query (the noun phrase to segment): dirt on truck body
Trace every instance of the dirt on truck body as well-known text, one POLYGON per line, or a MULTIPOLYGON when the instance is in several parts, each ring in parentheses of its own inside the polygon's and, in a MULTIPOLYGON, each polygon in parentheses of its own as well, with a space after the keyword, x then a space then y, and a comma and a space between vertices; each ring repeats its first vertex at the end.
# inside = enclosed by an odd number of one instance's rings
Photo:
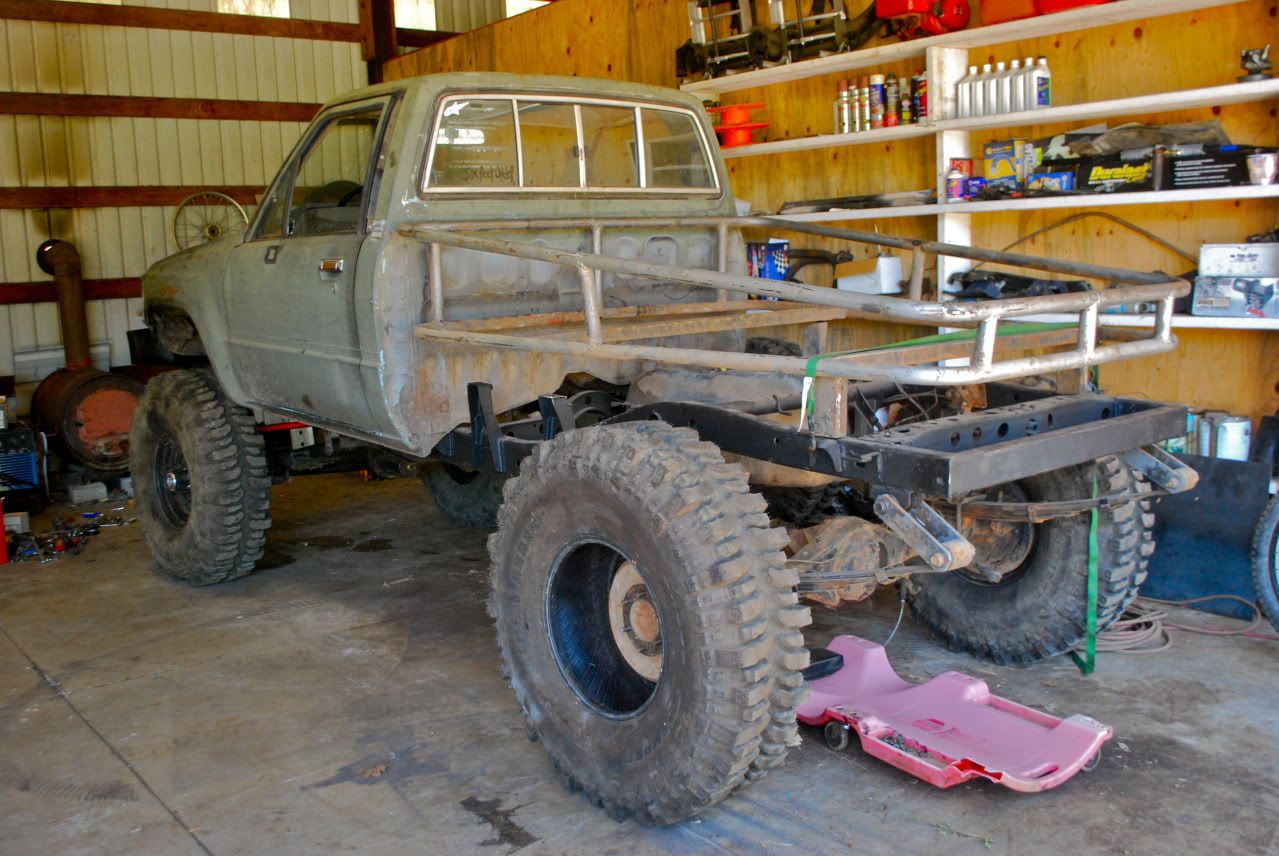
POLYGON ((1153 444, 1183 431, 1184 408, 1093 393, 1059 394, 1042 377, 1172 349, 1171 304, 1188 286, 1167 276, 753 217, 739 217, 708 119, 697 100, 667 89, 576 79, 452 73, 372 87, 326 104, 280 171, 245 233, 159 262, 144 278, 145 313, 158 345, 188 365, 151 381, 135 421, 130 451, 144 534, 160 568, 195 585, 247 575, 264 551, 271 480, 357 461, 381 473, 419 472, 443 512, 457 522, 491 528, 492 612, 507 674, 528 726, 566 781, 616 816, 663 824, 694 815, 776 766, 798 739, 794 709, 804 692, 806 601, 834 606, 896 583, 915 613, 954 647, 1010 663, 1069 651, 1084 634, 1089 511, 1098 515, 1099 622, 1106 627, 1137 594, 1151 551, 1151 499, 1192 486, 1196 476, 1153 444), (913 269, 902 298, 747 277, 743 229, 853 243, 908 255, 913 269), (980 303, 924 300, 925 269, 941 256, 1099 281, 1108 289, 980 303), (851 318, 957 330, 888 348, 831 354, 827 325, 851 318), (1110 304, 1156 302, 1153 331, 1099 327, 1097 314, 1110 304), (1044 312, 1076 314, 1073 325, 1027 326, 1017 319, 1044 312), (766 337, 770 327, 804 325, 801 343, 766 337), (294 421, 312 427, 299 432, 268 430, 294 421))

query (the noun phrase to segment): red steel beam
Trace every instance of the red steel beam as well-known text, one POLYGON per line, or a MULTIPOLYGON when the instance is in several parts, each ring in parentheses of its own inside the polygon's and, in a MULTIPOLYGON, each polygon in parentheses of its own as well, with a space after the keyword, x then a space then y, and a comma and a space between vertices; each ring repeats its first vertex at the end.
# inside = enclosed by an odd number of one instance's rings
POLYGON ((177 205, 192 194, 207 190, 224 193, 242 204, 256 204, 257 197, 265 189, 260 186, 231 186, 209 187, 181 186, 67 186, 61 187, 0 187, 0 209, 57 209, 155 206, 177 205))
MULTIPOLYGON (((0 305, 15 305, 52 302, 56 302, 56 290, 52 280, 44 281, 13 283, 0 283, 0 305)), ((85 300, 134 298, 141 296, 141 278, 117 278, 115 279, 87 279, 83 281, 85 300)))
POLYGON ((323 105, 291 102, 224 100, 211 99, 35 93, 21 92, 0 92, 0 114, 11 115, 98 116, 146 118, 218 119, 228 120, 309 122, 323 105))

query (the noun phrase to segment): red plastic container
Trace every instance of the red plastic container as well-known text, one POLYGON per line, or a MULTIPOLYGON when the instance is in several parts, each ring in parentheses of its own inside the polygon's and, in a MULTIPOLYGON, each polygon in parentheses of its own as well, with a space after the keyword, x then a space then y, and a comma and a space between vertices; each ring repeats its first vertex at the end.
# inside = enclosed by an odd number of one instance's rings
POLYGON ((1099 5, 1103 3, 1110 2, 1110 0, 1036 0, 1035 4, 1040 14, 1049 14, 1083 6, 1095 5, 1099 5))
POLYGON ((981 17, 983 25, 995 24, 1030 17, 1039 13, 1035 0, 981 0, 981 17))
POLYGON ((1043 14, 1049 14, 1079 7, 1110 2, 1110 0, 981 0, 982 23, 985 25, 996 24, 1043 14))

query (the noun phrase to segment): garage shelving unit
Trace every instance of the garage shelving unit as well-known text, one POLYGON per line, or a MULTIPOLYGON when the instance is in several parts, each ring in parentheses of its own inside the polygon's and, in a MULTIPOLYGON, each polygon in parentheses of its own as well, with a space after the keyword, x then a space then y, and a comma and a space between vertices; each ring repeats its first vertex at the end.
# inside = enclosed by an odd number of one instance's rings
MULTIPOLYGON (((930 117, 921 123, 845 134, 829 134, 759 143, 726 149, 724 158, 737 158, 928 137, 935 138, 935 178, 939 201, 945 198, 945 177, 950 159, 971 157, 971 131, 1014 128, 1279 99, 1279 80, 1227 84, 988 116, 958 118, 955 85, 967 73, 970 49, 1257 0, 1118 0, 1110 3, 792 63, 684 84, 682 90, 710 97, 923 57, 928 86, 930 117)), ((937 241, 970 246, 972 216, 998 212, 1159 204, 1192 204, 1198 202, 1279 198, 1279 185, 1191 189, 898 206, 777 215, 777 219, 799 222, 853 221, 935 216, 937 241)), ((1178 326, 1270 330, 1279 325, 1265 319, 1178 317, 1178 326)), ((971 263, 960 259, 939 260, 938 281, 944 281, 971 263)), ((1125 320, 1104 323, 1142 324, 1142 316, 1111 316, 1125 320)))

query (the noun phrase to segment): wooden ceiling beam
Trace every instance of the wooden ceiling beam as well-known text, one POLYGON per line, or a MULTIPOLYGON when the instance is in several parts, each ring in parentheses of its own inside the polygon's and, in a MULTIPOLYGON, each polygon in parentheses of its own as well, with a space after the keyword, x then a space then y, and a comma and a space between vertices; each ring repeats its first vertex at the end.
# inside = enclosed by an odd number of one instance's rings
POLYGON ((186 98, 169 98, 17 92, 0 92, 0 115, 101 116, 114 117, 309 122, 321 108, 320 104, 268 101, 250 101, 186 98))
POLYGON ((73 24, 82 24, 275 37, 353 43, 361 41, 360 27, 356 24, 303 19, 281 18, 135 6, 72 2, 65 0, 0 0, 0 18, 73 24))
POLYGON ((261 186, 124 186, 0 187, 0 209, 56 209, 167 206, 175 206, 191 195, 203 191, 216 191, 226 194, 242 204, 253 205, 265 188, 261 186))

